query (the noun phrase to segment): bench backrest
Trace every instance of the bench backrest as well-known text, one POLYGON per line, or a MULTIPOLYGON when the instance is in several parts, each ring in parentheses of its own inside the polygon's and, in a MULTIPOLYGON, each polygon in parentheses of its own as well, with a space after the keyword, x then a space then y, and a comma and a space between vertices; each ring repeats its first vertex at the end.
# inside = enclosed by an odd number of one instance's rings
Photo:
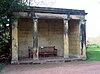
POLYGON ((49 52, 54 51, 55 47, 56 46, 49 46, 47 47, 42 47, 44 48, 39 47, 39 52, 49 52))

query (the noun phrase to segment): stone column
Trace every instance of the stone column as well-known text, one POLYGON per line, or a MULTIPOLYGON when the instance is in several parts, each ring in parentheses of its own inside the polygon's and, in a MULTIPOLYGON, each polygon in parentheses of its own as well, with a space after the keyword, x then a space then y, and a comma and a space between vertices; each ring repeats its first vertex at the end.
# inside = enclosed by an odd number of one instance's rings
POLYGON ((13 64, 14 63, 18 63, 18 18, 17 20, 13 22, 12 27, 12 56, 11 63, 13 64))
POLYGON ((39 54, 38 43, 38 19, 37 18, 33 18, 33 60, 38 60, 39 59, 39 55, 38 52, 39 54))
POLYGON ((81 50, 82 54, 81 52, 83 59, 86 59, 86 20, 82 20, 81 25, 81 36, 82 34, 81 42, 81 46, 82 50, 81 48, 82 52, 81 50))
POLYGON ((64 19, 64 58, 68 58, 69 56, 69 45, 68 32, 68 19, 64 19))

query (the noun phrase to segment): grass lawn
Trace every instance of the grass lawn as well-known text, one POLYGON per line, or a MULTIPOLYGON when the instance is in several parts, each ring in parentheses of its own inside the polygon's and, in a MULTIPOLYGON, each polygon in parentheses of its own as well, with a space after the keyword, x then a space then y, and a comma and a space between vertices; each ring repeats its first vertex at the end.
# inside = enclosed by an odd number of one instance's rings
POLYGON ((88 45, 87 52, 87 61, 100 61, 100 45, 94 44, 90 44, 92 45, 88 45))

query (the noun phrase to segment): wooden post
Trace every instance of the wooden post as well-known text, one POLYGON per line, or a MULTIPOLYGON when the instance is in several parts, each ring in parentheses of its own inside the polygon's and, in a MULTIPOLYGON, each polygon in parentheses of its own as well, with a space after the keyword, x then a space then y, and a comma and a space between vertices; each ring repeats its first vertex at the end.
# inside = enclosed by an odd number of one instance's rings
POLYGON ((64 19, 64 58, 68 58, 69 56, 69 45, 68 32, 68 19, 64 19))
POLYGON ((82 54, 83 59, 86 59, 86 20, 82 20, 81 25, 81 31, 82 37, 81 42, 82 54))
POLYGON ((38 45, 38 19, 37 18, 33 18, 33 24, 34 22, 33 27, 33 60, 38 60, 39 57, 38 52, 39 54, 38 45))
POLYGON ((13 64, 14 63, 18 63, 18 19, 15 21, 14 22, 12 25, 12 56, 11 63, 13 64))

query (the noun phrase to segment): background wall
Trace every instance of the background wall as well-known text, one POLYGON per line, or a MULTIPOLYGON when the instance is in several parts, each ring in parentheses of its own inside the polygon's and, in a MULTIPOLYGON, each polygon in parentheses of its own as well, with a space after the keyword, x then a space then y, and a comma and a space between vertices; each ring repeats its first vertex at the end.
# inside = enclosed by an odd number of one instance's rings
POLYGON ((43 20, 39 20, 38 25, 39 23, 38 28, 39 32, 38 30, 39 35, 38 33, 39 37, 38 40, 39 38, 39 46, 55 46, 56 49, 58 49, 58 53, 56 53, 60 56, 63 56, 63 20, 47 19, 49 20, 45 19, 43 20))
POLYGON ((68 29, 69 37, 69 54, 71 55, 75 55, 80 54, 80 30, 79 21, 77 20, 70 20, 69 23, 69 31, 68 29))
POLYGON ((18 53, 19 51, 19 57, 28 57, 28 46, 31 46, 32 48, 33 44, 33 40, 32 31, 32 25, 33 25, 32 21, 33 23, 32 19, 26 18, 21 18, 19 19, 18 30, 18 39, 19 49, 18 53))

